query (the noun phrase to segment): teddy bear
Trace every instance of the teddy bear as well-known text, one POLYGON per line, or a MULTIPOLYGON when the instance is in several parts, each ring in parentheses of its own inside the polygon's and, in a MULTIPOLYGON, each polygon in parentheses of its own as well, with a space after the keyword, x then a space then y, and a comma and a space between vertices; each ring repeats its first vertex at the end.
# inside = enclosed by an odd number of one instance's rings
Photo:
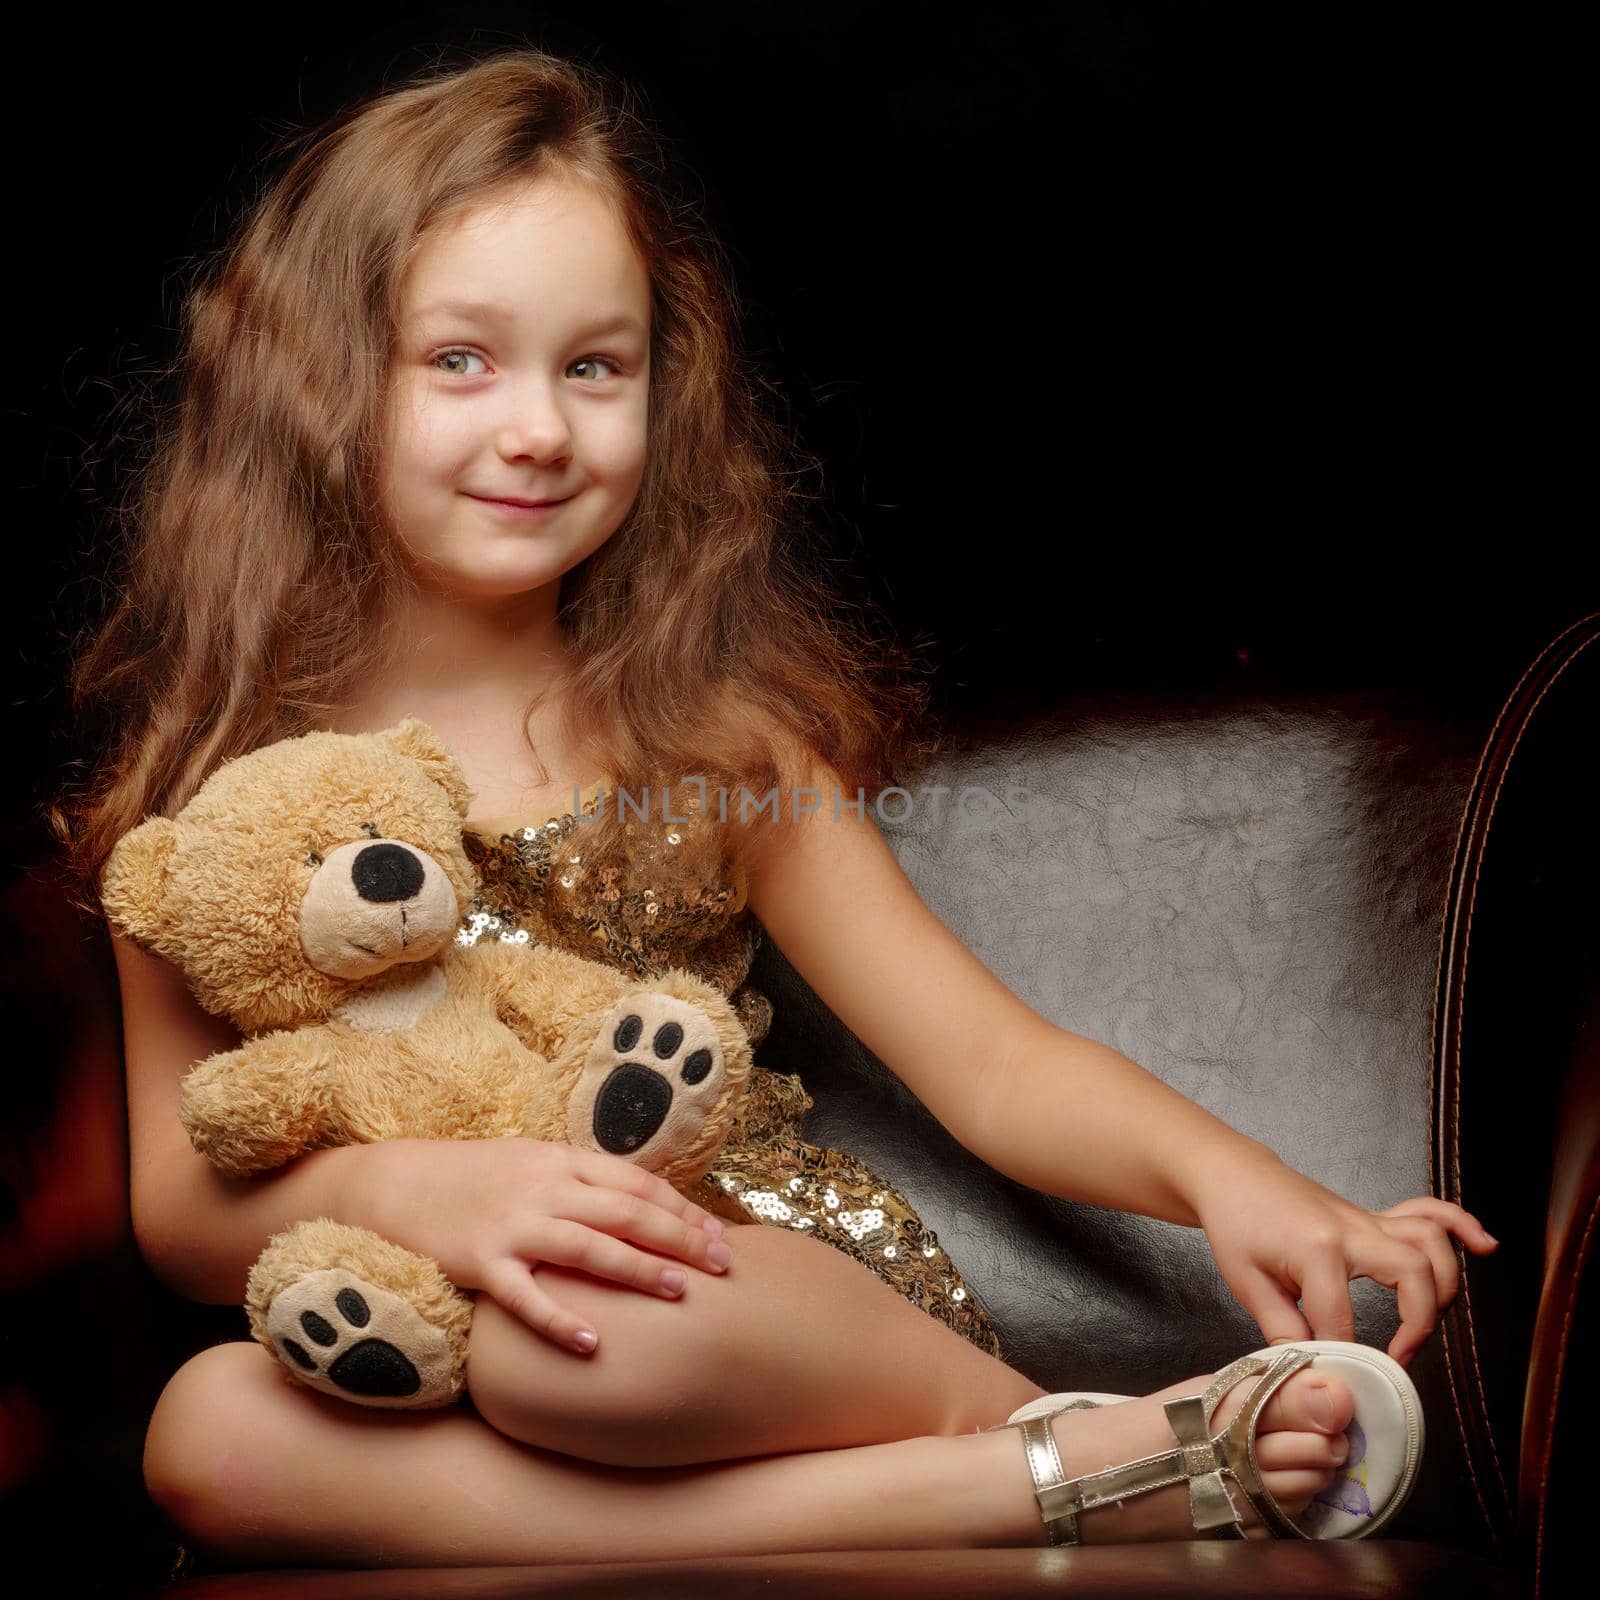
MULTIPOLYGON (((231 1178, 264 1173, 311 1149, 398 1138, 536 1138, 616 1154, 684 1190, 707 1172, 726 1140, 752 1065, 748 1036, 720 991, 680 968, 646 980, 537 942, 472 940, 460 928, 479 886, 461 839, 472 793, 456 760, 428 724, 411 716, 376 734, 302 733, 224 762, 174 817, 149 817, 117 842, 102 873, 101 900, 113 927, 182 970, 199 1004, 236 1025, 243 1044, 193 1065, 181 1084, 181 1118, 196 1148, 231 1178)), ((324 1217, 301 1221, 271 1239, 249 1273, 246 1306, 252 1333, 301 1384, 369 1407, 415 1409, 448 1406, 462 1395, 473 1297, 450 1282, 435 1262, 363 1228, 324 1217)))

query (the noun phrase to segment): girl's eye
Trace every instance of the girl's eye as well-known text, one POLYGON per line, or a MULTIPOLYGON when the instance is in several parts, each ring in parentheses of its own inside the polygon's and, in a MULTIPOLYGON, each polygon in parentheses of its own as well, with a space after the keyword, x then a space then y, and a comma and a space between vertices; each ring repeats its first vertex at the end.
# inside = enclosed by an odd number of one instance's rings
MULTIPOLYGON (((481 360, 476 352, 465 349, 450 349, 439 352, 433 359, 434 365, 448 358, 457 357, 465 359, 475 357, 481 360)), ((452 375, 456 375, 460 369, 445 369, 452 371, 452 375)), ((469 372, 464 375, 474 375, 469 372)))
MULTIPOLYGON (((609 367, 615 376, 621 376, 623 371, 622 364, 608 357, 590 355, 575 361, 569 370, 585 367, 594 368, 598 365, 609 367)), ((435 366, 448 359, 457 358, 462 360, 483 359, 477 352, 463 347, 454 347, 440 352, 431 359, 435 366)), ((441 369, 452 375, 478 376, 459 367, 451 369, 441 369)))
POLYGON ((599 356, 587 356, 572 364, 574 368, 584 366, 593 367, 599 362, 611 368, 616 375, 620 376, 623 370, 620 364, 610 358, 599 356))

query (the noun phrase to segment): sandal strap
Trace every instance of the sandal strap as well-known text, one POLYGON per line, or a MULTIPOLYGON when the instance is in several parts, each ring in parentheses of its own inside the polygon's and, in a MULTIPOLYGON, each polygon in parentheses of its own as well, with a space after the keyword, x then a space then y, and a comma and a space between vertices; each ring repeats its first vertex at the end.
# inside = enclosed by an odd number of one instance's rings
MULTIPOLYGON (((1163 1404, 1190 1468, 1191 1513, 1198 1529, 1208 1523, 1219 1528, 1224 1504, 1236 1524, 1238 1514, 1224 1484, 1224 1473, 1233 1478, 1262 1522, 1278 1537, 1310 1538, 1281 1509, 1266 1489, 1255 1454, 1255 1428, 1262 1410, 1285 1380, 1314 1360, 1313 1353, 1289 1346, 1273 1357, 1245 1356, 1217 1373, 1202 1395, 1181 1397, 1163 1404), (1256 1379, 1227 1428, 1208 1434, 1210 1415, 1232 1387, 1254 1374, 1256 1379)), ((1232 1530, 1243 1538, 1242 1528, 1232 1530)))
POLYGON ((1255 1450, 1255 1431, 1260 1414, 1280 1386, 1296 1372, 1313 1363, 1314 1353, 1290 1347, 1268 1364, 1227 1428, 1216 1436, 1231 1475, 1243 1491, 1259 1517, 1278 1538, 1312 1538, 1283 1512, 1266 1488, 1261 1476, 1255 1450))
POLYGON ((1050 1543, 1057 1546, 1079 1544, 1076 1517, 1077 1506, 1073 1492, 1075 1485, 1067 1483, 1048 1417, 1030 1417, 1018 1423, 1001 1425, 1015 1427, 1021 1432, 1036 1497, 1050 1543))
POLYGON ((1254 1453, 1254 1425, 1263 1407, 1287 1378, 1313 1360, 1313 1353, 1289 1347, 1273 1359, 1248 1355, 1219 1370, 1202 1393, 1165 1400, 1164 1410, 1178 1447, 1067 1480, 1047 1415, 999 1425, 1017 1427, 1022 1436, 1041 1516, 1053 1545, 1078 1544, 1077 1514, 1140 1493, 1188 1481, 1192 1524, 1202 1538, 1244 1538, 1239 1513, 1224 1482, 1224 1473, 1234 1478, 1263 1522, 1280 1537, 1309 1538, 1278 1507, 1265 1488, 1254 1453), (1210 1416, 1234 1385, 1251 1376, 1258 1378, 1232 1422, 1213 1436, 1208 1430, 1210 1416))

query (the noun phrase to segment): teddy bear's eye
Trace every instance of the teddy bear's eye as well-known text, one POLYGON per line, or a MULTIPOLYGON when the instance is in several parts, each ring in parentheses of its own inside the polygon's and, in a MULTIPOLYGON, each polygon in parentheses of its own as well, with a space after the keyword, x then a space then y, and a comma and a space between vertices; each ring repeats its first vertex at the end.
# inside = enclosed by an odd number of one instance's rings
POLYGON ((307 864, 317 867, 323 863, 323 857, 318 853, 312 850, 306 857, 307 864))
POLYGON ((375 838, 379 837, 379 830, 374 822, 369 821, 362 824, 362 831, 370 838, 375 838))

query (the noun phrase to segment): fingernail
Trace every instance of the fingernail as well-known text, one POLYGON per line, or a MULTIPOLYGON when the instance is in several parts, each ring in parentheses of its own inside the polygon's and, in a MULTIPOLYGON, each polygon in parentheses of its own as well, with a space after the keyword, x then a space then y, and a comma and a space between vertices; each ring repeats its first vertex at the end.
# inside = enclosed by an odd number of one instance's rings
POLYGON ((1321 1426, 1331 1429, 1334 1419, 1334 1405, 1330 1394, 1324 1385, 1316 1390, 1312 1403, 1312 1409, 1321 1426))
POLYGON ((1341 1433, 1338 1438, 1333 1441, 1332 1447, 1333 1455, 1337 1461, 1342 1462, 1348 1458, 1350 1447, 1347 1433, 1341 1433))
POLYGON ((592 1330, 584 1329, 575 1334, 574 1343, 581 1349, 585 1351, 592 1351, 597 1346, 597 1336, 592 1330))
POLYGON ((660 1277, 661 1286, 667 1292, 673 1294, 681 1293, 686 1285, 686 1276, 684 1272, 675 1268, 663 1270, 660 1277))
POLYGON ((709 1246, 707 1250, 707 1259, 710 1264, 716 1267, 725 1267, 731 1262, 732 1256, 731 1248, 724 1242, 717 1242, 709 1246))
POLYGON ((713 1239, 720 1239, 725 1231, 725 1226, 721 1219, 709 1216, 704 1219, 702 1225, 706 1233, 713 1239))
POLYGON ((1484 1230, 1484 1237, 1491 1245, 1498 1245, 1498 1239, 1486 1230, 1484 1230))

